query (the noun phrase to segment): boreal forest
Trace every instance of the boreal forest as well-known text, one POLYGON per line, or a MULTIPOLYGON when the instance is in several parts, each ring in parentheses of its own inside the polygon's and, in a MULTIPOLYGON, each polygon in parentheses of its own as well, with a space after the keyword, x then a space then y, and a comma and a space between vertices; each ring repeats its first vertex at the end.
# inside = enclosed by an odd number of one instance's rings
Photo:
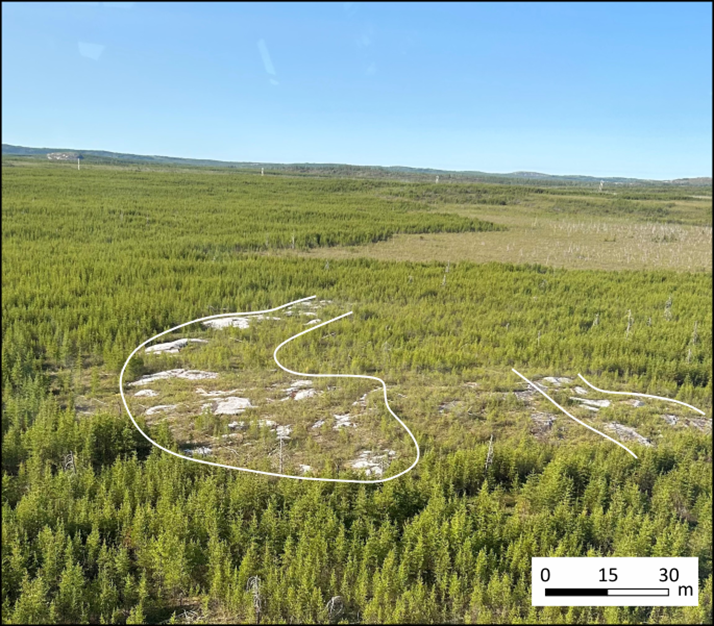
POLYGON ((351 178, 343 172, 291 173, 86 161, 81 165, 4 155, 2 195, 2 623, 272 623, 693 624, 712 623, 712 342, 711 187, 621 185, 604 191, 595 185, 522 184, 351 178), (699 559, 698 607, 532 607, 530 562, 533 556, 693 556, 699 559), (306 334, 283 348, 280 361, 297 372, 361 374, 384 379, 390 404, 418 440, 422 457, 412 472, 380 484, 317 482, 258 475, 179 459, 152 445, 132 423, 120 394, 119 375, 133 349, 154 335, 201 317, 270 309, 314 294, 312 302, 222 327, 195 322, 159 340, 178 347, 140 350, 126 365, 123 392, 139 425, 155 442, 186 457, 293 476, 370 480, 392 476, 413 464, 415 446, 386 410, 375 381, 297 378, 277 368, 272 355, 279 343, 317 323, 353 310, 353 316, 306 334), (514 367, 582 420, 627 446, 638 458, 573 421, 515 374, 514 367), (578 373, 598 388, 663 396, 694 405, 705 414, 665 401, 602 394, 584 386, 578 373))

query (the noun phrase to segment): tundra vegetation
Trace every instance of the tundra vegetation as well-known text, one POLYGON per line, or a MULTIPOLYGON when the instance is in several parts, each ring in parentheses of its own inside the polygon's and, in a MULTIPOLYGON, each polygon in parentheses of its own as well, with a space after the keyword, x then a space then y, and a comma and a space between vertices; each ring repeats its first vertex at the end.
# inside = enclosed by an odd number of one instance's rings
POLYGON ((712 376, 711 187, 624 187, 605 193, 588 187, 419 182, 259 174, 226 170, 85 164, 80 173, 66 164, 3 158, 2 464, 2 622, 9 623, 291 622, 296 623, 712 623, 712 376), (679 608, 535 608, 530 605, 531 556, 699 556, 699 606, 679 608), (390 404, 419 440, 423 458, 412 473, 380 485, 307 482, 254 475, 187 462, 154 448, 130 422, 119 396, 118 375, 131 351, 146 339, 184 322, 221 313, 263 310, 314 294, 317 300, 227 326, 193 324, 158 339, 128 362, 124 391, 139 425, 160 444, 186 456, 293 475, 366 480, 393 475, 412 464, 414 445, 385 409, 375 381, 297 378, 278 369, 271 356, 278 343, 316 323, 352 310, 355 315, 295 339, 278 353, 282 364, 300 372, 374 375, 386 380, 390 404), (576 415, 629 446, 639 459, 574 423, 510 372, 514 366, 576 415), (675 404, 599 394, 581 385, 578 372, 598 387, 672 397, 702 408, 704 417, 675 404), (568 236, 588 248, 565 249, 568 236), (564 244, 548 249, 548 232, 564 244))

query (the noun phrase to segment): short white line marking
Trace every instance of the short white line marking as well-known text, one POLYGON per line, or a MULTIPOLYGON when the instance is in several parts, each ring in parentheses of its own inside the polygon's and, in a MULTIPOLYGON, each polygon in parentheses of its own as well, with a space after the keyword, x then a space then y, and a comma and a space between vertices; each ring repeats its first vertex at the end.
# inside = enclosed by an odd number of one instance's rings
POLYGON ((334 479, 298 476, 255 470, 222 464, 189 457, 179 454, 162 446, 149 437, 138 425, 129 408, 123 390, 123 377, 127 366, 131 359, 139 350, 152 341, 171 332, 191 324, 217 318, 239 316, 264 314, 276 311, 303 302, 313 299, 317 296, 309 296, 268 310, 219 314, 200 318, 181 324, 160 333, 146 340, 133 350, 125 362, 120 373, 119 382, 120 395, 126 410, 132 422, 137 429, 151 444, 168 453, 181 459, 212 466, 264 475, 301 480, 370 484, 384 483, 395 479, 405 474, 414 468, 420 459, 420 450, 414 435, 388 405, 386 384, 380 379, 376 377, 361 375, 317 374, 307 374, 291 371, 280 364, 277 360, 276 355, 279 349, 290 341, 309 332, 352 314, 352 312, 347 313, 302 332, 281 343, 274 351, 274 361, 285 371, 299 376, 312 377, 330 377, 361 378, 380 381, 384 389, 385 404, 390 412, 408 433, 414 442, 417 452, 416 460, 409 468, 393 476, 378 480, 362 480, 334 479))
POLYGON ((578 375, 584 383, 596 391, 607 394, 627 395, 643 397, 657 399, 679 404, 692 409, 702 415, 706 415, 705 412, 691 405, 675 399, 640 393, 632 392, 611 391, 600 389, 589 383, 580 373, 578 375))
POLYGON ((625 450, 635 458, 639 458, 631 450, 621 443, 578 419, 572 415, 564 408, 556 402, 536 385, 513 368, 511 370, 515 373, 529 384, 569 417, 578 423, 590 430, 611 441, 625 450))

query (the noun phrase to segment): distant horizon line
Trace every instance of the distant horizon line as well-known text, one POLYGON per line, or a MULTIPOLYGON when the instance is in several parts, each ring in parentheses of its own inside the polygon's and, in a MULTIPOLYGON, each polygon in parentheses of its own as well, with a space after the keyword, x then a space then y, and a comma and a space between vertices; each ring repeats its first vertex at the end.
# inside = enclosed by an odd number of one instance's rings
POLYGON ((5 147, 22 149, 50 153, 55 152, 104 153, 108 156, 112 155, 133 156, 147 158, 158 158, 231 164, 254 165, 307 166, 340 166, 366 168, 405 169, 439 174, 443 173, 464 174, 477 174, 493 176, 524 176, 531 175, 543 177, 570 178, 615 179, 624 179, 666 183, 680 180, 711 179, 713 175, 691 176, 658 179, 619 175, 561 174, 546 173, 533 170, 515 170, 511 172, 489 172, 478 170, 465 170, 399 165, 386 165, 360 164, 341 162, 322 162, 314 161, 290 162, 268 161, 241 161, 210 158, 175 156, 156 154, 144 154, 97 149, 60 148, 34 147, 16 144, 2 143, 3 156, 32 156, 27 155, 8 153, 4 151, 5 147))

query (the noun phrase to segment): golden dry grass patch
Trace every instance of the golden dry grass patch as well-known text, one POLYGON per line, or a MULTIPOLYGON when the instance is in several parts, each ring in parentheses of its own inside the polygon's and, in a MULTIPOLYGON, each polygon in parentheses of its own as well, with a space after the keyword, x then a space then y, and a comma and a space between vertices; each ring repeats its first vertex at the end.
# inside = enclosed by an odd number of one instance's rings
POLYGON ((511 216, 497 221, 508 225, 509 230, 500 232, 444 233, 416 235, 396 235, 387 241, 361 246, 342 246, 301 251, 282 251, 278 254, 294 255, 330 259, 344 259, 364 257, 387 261, 428 262, 432 261, 447 262, 469 261, 479 263, 491 262, 536 263, 553 267, 579 269, 616 270, 665 269, 680 271, 712 271, 712 228, 707 226, 690 226, 654 223, 626 223, 614 221, 571 221, 511 216))

